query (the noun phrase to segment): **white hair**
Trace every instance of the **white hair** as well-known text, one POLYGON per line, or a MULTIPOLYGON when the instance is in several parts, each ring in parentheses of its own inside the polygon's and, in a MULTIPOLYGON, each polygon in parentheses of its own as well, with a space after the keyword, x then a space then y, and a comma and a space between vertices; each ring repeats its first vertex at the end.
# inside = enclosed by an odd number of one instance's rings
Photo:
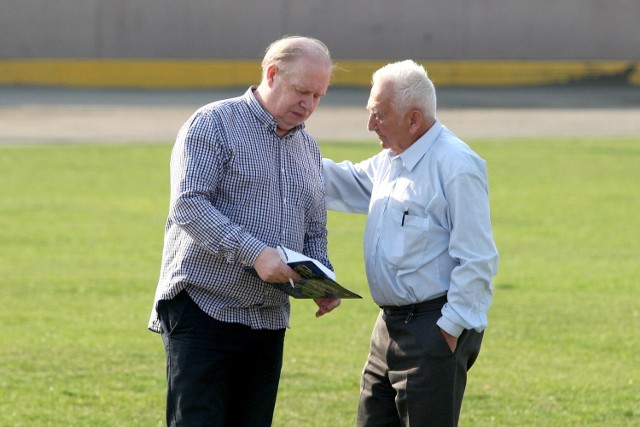
POLYGON ((401 113, 405 113, 413 109, 417 109, 421 111, 427 119, 435 120, 437 103, 435 87, 423 66, 418 64, 412 60, 406 60, 388 64, 373 73, 372 80, 373 84, 386 82, 391 84, 394 92, 393 103, 396 110, 401 113))

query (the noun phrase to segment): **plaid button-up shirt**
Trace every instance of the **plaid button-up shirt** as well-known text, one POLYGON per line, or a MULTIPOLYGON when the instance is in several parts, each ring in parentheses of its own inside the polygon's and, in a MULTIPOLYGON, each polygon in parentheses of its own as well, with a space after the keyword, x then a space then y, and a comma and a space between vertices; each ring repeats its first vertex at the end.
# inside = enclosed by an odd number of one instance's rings
POLYGON ((149 326, 152 331, 161 332, 156 307, 158 300, 172 299, 184 288, 204 312, 221 321, 244 324, 256 329, 281 329, 289 326, 290 305, 286 294, 270 286, 246 271, 244 267, 252 265, 260 252, 267 246, 283 245, 317 259, 331 268, 327 255, 326 211, 321 156, 316 142, 301 125, 281 138, 276 133, 276 121, 253 96, 254 86, 241 97, 211 103, 196 111, 180 130, 171 157, 171 193, 169 215, 166 225, 162 266, 149 326))

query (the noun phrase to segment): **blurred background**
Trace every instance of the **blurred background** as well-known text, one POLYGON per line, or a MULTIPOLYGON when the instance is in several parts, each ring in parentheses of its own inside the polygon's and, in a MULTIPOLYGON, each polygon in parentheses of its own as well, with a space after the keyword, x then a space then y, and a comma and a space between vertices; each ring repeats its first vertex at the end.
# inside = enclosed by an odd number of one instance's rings
MULTIPOLYGON (((366 104, 372 71, 389 62, 412 58, 426 67, 438 90, 438 115, 442 122, 487 159, 491 180, 492 214, 501 262, 486 344, 465 399, 464 426, 640 426, 638 265, 640 192, 640 0, 0 0, 0 183, 0 298, 5 304, 0 314, 0 426, 161 426, 164 403, 164 354, 159 338, 145 330, 160 261, 168 193, 170 150, 179 128, 197 108, 209 102, 241 94, 260 80, 260 61, 267 45, 286 34, 313 35, 327 44, 338 67, 330 90, 306 124, 328 157, 358 159, 378 150, 376 135, 367 131, 366 104)), ((353 426, 359 377, 377 307, 370 302, 347 305, 318 326, 312 310, 300 306, 287 339, 287 358, 277 412, 276 426, 353 426)), ((342 282, 368 297, 361 256, 362 217, 331 217, 330 254, 342 282)))
POLYGON ((327 44, 339 66, 333 84, 339 86, 367 86, 372 71, 387 62, 409 58, 425 64, 439 86, 522 85, 589 83, 640 84, 640 25, 640 2, 636 0, 562 0, 558 1, 504 0, 393 0, 322 0, 180 0, 1 0, 0 5, 0 85, 60 85, 64 86, 176 88, 243 86, 257 81, 259 60, 270 42, 286 34, 297 34, 317 37, 327 44))

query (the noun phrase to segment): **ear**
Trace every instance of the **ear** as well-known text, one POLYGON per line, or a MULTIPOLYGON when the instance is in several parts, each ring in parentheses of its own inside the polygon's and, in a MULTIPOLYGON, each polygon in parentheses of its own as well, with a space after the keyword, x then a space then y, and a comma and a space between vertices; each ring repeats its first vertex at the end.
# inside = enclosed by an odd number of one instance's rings
POLYGON ((267 69, 265 75, 265 77, 270 87, 272 85, 276 74, 278 70, 275 64, 271 64, 267 69))
POLYGON ((410 112, 408 116, 409 126, 409 131, 412 133, 419 131, 422 126, 422 124, 424 120, 422 113, 418 110, 415 109, 410 112))

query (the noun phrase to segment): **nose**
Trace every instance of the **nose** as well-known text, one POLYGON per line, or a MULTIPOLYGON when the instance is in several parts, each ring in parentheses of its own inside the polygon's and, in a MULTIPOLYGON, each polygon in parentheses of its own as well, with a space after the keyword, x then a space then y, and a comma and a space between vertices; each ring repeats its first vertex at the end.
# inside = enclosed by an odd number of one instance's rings
POLYGON ((369 116, 368 123, 367 127, 369 131, 373 131, 376 129, 377 123, 377 122, 373 114, 370 114, 369 116))
POLYGON ((300 102, 301 108, 302 106, 305 110, 312 111, 314 110, 319 100, 314 97, 313 94, 311 94, 303 97, 300 102))

